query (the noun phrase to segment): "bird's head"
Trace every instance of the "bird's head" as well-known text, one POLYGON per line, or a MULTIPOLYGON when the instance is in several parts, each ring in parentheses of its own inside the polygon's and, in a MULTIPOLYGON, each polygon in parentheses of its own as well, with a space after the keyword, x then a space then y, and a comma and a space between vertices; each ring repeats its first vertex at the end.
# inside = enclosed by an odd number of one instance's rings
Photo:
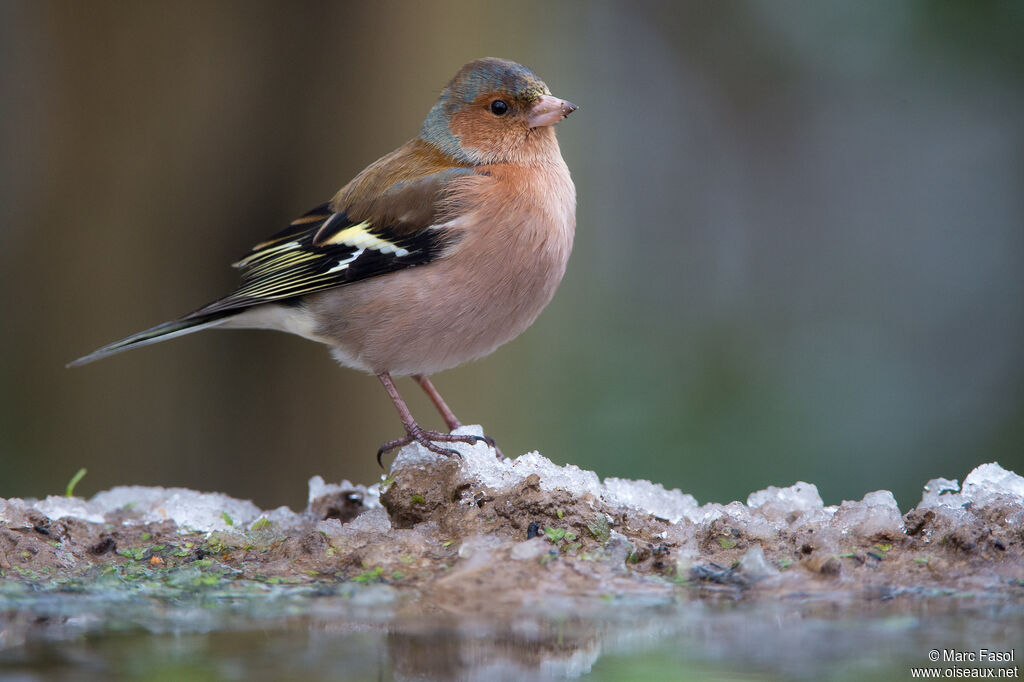
POLYGON ((515 62, 494 58, 482 58, 464 65, 444 89, 421 127, 421 138, 459 161, 471 164, 489 164, 507 162, 525 162, 549 152, 554 135, 552 126, 576 110, 578 106, 552 96, 546 84, 527 68, 515 62))

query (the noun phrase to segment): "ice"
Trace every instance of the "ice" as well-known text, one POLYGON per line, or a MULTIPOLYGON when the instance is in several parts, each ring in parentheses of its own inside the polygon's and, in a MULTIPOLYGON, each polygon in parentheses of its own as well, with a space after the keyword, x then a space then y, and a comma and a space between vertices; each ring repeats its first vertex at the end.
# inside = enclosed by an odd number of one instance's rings
MULTIPOLYGON (((469 444, 453 443, 452 447, 461 453, 460 467, 462 476, 496 492, 508 491, 535 474, 543 491, 566 490, 583 499, 588 495, 608 507, 646 513, 674 524, 690 523, 705 528, 713 524, 722 530, 737 531, 754 540, 771 542, 782 532, 808 527, 817 528, 824 539, 840 543, 850 535, 866 537, 895 535, 904 532, 902 515, 891 491, 878 491, 866 494, 860 501, 846 501, 839 507, 825 506, 816 486, 803 480, 787 487, 772 486, 749 495, 746 504, 737 501, 726 505, 710 503, 700 507, 694 496, 644 480, 632 480, 610 477, 602 482, 596 473, 572 465, 558 466, 535 451, 511 460, 497 458, 493 449, 482 443, 469 444)), ((1024 479, 993 465, 972 472, 978 491, 1024 492, 1024 479)), ((395 460, 394 468, 432 466, 439 456, 414 443, 403 449, 395 460)), ((481 435, 484 431, 478 426, 466 426, 455 433, 481 435)), ((950 482, 940 479, 936 483, 945 489, 950 482)))
POLYGON ((837 510, 830 525, 834 529, 846 534, 853 534, 867 538, 878 535, 893 536, 902 534, 904 530, 901 512, 892 493, 886 490, 867 493, 861 501, 844 501, 837 510))
POLYGON ((605 561, 610 565, 617 568, 621 571, 625 570, 625 564, 627 560, 635 551, 635 545, 624 535, 614 530, 610 532, 609 539, 604 548, 606 556, 605 561))
POLYGON ((36 502, 33 506, 50 519, 58 519, 68 517, 76 518, 95 523, 103 523, 106 511, 102 504, 98 504, 76 497, 67 497, 51 495, 42 501, 36 502))
POLYGON ((477 534, 464 539, 460 545, 457 554, 461 559, 474 559, 466 563, 468 567, 473 568, 485 565, 491 562, 494 552, 504 544, 503 540, 493 535, 487 535, 477 534))
POLYGON ((385 509, 381 505, 359 514, 346 525, 350 530, 360 532, 386 533, 391 530, 391 524, 390 519, 385 509))
POLYGON ((618 478, 606 478, 604 484, 603 500, 610 504, 646 511, 657 517, 676 523, 685 518, 695 519, 700 513, 697 501, 692 495, 682 493, 679 489, 667 490, 660 484, 656 484, 646 480, 630 480, 618 478))
MULTIPOLYGON (((393 469, 429 470, 442 462, 457 462, 459 476, 497 493, 512 491, 534 475, 542 491, 565 490, 611 519, 646 514, 669 523, 658 536, 672 541, 680 557, 694 557, 708 538, 731 535, 749 542, 751 548, 740 560, 741 570, 753 576, 773 571, 760 548, 797 533, 813 532, 813 546, 837 552, 848 549, 856 541, 883 537, 894 538, 906 532, 903 516, 891 492, 881 489, 835 507, 825 506, 816 486, 803 480, 785 488, 772 486, 752 493, 742 502, 699 504, 693 496, 649 481, 609 477, 602 481, 596 473, 573 465, 559 466, 535 451, 510 459, 497 457, 494 449, 482 442, 450 444, 462 455, 454 460, 413 443, 398 452, 393 469)), ((336 541, 371 537, 374 543, 382 536, 397 532, 380 500, 379 485, 364 486, 344 481, 327 484, 321 476, 309 479, 309 507, 301 514, 284 507, 262 512, 252 502, 217 493, 204 493, 178 488, 124 486, 100 493, 89 499, 50 496, 44 500, 0 500, 0 522, 10 529, 30 528, 37 522, 36 511, 51 519, 72 517, 95 523, 139 524, 170 521, 183 528, 206 532, 243 531, 263 517, 282 530, 315 527, 336 541), (345 524, 336 519, 323 520, 313 503, 328 496, 358 494, 364 508, 353 507, 359 514, 345 524)), ((925 538, 936 529, 959 528, 982 513, 998 512, 998 523, 1009 528, 1024 521, 1024 477, 993 463, 980 465, 968 474, 961 487, 955 479, 935 478, 926 484, 918 510, 930 513, 907 518, 916 528, 926 523, 925 538)), ((614 529, 602 548, 603 559, 619 564, 635 550, 634 544, 614 529)), ((519 560, 537 558, 552 548, 543 538, 510 545, 510 557, 519 560)), ((487 549, 479 539, 461 544, 463 559, 478 549, 487 549)), ((455 433, 481 436, 481 426, 466 426, 455 433)), ((466 504, 473 504, 473 496, 465 496, 466 504)))
POLYGON ((777 568, 768 562, 764 554, 763 548, 759 545, 753 545, 739 560, 738 568, 744 575, 752 581, 758 581, 778 574, 779 572, 777 568))
POLYGON ((956 479, 935 478, 931 480, 924 486, 922 500, 918 508, 928 508, 942 506, 961 506, 963 500, 959 494, 960 486, 956 479))
POLYGON ((983 506, 991 502, 1003 502, 998 498, 1009 497, 1018 504, 1024 503, 1024 477, 1003 468, 996 462, 979 465, 965 479, 962 492, 963 496, 983 506))
POLYGON ((968 474, 961 489, 957 481, 943 478, 932 479, 925 486, 918 509, 929 509, 940 511, 947 517, 960 519, 965 518, 965 510, 973 506, 980 508, 995 506, 1024 506, 1024 477, 1003 468, 996 462, 979 465, 968 474))
POLYGON ((316 500, 324 496, 357 492, 361 497, 363 506, 367 508, 381 507, 379 499, 380 495, 379 484, 368 486, 351 483, 347 480, 342 480, 340 484, 326 483, 321 476, 315 475, 308 480, 308 502, 310 506, 316 500))
POLYGON ((543 537, 538 536, 532 539, 517 543, 512 549, 510 553, 510 559, 521 561, 528 560, 535 560, 548 553, 551 548, 550 543, 543 537))
MULTIPOLYGON (((535 451, 520 456, 512 460, 498 458, 494 449, 482 442, 470 444, 457 442, 444 445, 461 453, 460 467, 464 478, 475 480, 483 486, 495 491, 510 490, 534 473, 540 478, 540 488, 545 491, 560 489, 569 490, 578 496, 587 493, 599 498, 605 490, 595 472, 583 470, 572 464, 560 467, 535 451)), ((444 455, 437 455, 415 442, 402 449, 392 464, 392 469, 433 466, 437 459, 444 455)), ((480 425, 467 425, 454 430, 452 434, 482 436, 484 432, 480 425)))
POLYGON ((756 539, 767 540, 777 535, 779 527, 760 514, 752 513, 751 509, 737 501, 725 505, 710 503, 702 507, 702 516, 699 522, 705 525, 716 523, 716 527, 724 531, 733 529, 742 531, 749 536, 756 539))
POLYGON ((330 518, 319 521, 315 526, 315 530, 324 534, 324 536, 332 541, 340 544, 346 537, 348 527, 342 524, 340 520, 335 518, 330 518))
POLYGON ((825 508, 817 487, 813 484, 799 481, 793 485, 783 488, 772 486, 748 495, 747 504, 751 509, 756 509, 778 527, 802 525, 806 523, 827 520, 834 512, 834 508, 825 508))
MULTIPOLYGON (((483 443, 452 443, 447 445, 461 453, 461 472, 465 478, 474 480, 484 487, 496 491, 507 491, 520 484, 531 475, 538 475, 540 489, 544 491, 567 490, 578 496, 587 494, 617 506, 625 506, 676 522, 688 515, 692 518, 699 514, 696 500, 692 496, 681 493, 678 489, 669 491, 662 486, 651 482, 609 478, 603 484, 597 474, 570 464, 559 466, 535 451, 524 454, 514 459, 497 459, 494 449, 483 443)), ((430 466, 439 456, 416 444, 405 447, 395 459, 393 470, 411 466, 430 466)), ((461 435, 483 435, 483 428, 477 425, 462 426, 452 433, 461 435)))
POLYGON ((0 523, 6 524, 8 528, 29 528, 33 525, 27 514, 27 506, 23 499, 16 498, 12 498, 6 500, 0 499, 0 523))
MULTIPOLYGON (((100 522, 105 515, 120 511, 130 514, 130 522, 148 523, 166 521, 172 521, 180 527, 204 532, 235 529, 247 526, 262 515, 262 511, 249 500, 239 500, 221 493, 203 493, 181 488, 169 488, 134 486, 120 486, 97 494, 86 505, 86 513, 95 513, 100 522)), ((63 515, 77 516, 73 509, 63 515)), ((95 516, 85 520, 96 520, 95 516)))
MULTIPOLYGON (((495 490, 511 488, 526 477, 513 473, 511 462, 507 459, 498 459, 495 450, 483 442, 471 443, 452 442, 442 444, 447 448, 457 451, 461 456, 460 466, 464 476, 478 481, 485 487, 495 490)), ((401 449, 392 464, 392 471, 410 467, 421 468, 434 466, 439 457, 445 457, 434 453, 417 443, 413 443, 401 449)), ((465 425, 451 432, 456 435, 471 435, 481 437, 485 434, 480 425, 465 425)))
POLYGON ((278 508, 264 512, 262 516, 272 523, 276 523, 280 528, 290 528, 302 525, 304 520, 302 515, 296 513, 286 506, 280 506, 278 508))
POLYGON ((602 497, 603 488, 596 473, 581 469, 575 465, 569 464, 564 467, 559 467, 535 451, 519 456, 513 463, 513 471, 518 475, 524 478, 532 474, 537 474, 540 479, 540 489, 547 491, 560 489, 569 491, 579 496, 589 493, 595 497, 602 497))

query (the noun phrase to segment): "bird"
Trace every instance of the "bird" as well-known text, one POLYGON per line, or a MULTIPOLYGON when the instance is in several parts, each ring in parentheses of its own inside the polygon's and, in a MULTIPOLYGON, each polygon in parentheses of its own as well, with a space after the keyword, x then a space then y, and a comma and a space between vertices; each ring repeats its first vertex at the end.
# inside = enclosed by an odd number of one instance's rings
POLYGON ((396 387, 394 377, 411 376, 429 398, 451 432, 462 425, 429 379, 431 375, 488 355, 526 330, 551 300, 566 271, 576 228, 576 191, 553 128, 579 107, 555 96, 532 70, 514 61, 488 57, 466 63, 446 85, 427 114, 416 137, 367 166, 330 199, 295 219, 284 229, 257 244, 233 266, 241 272, 236 290, 190 313, 102 347, 68 364, 76 367, 124 351, 207 329, 268 329, 289 332, 326 345, 341 366, 377 375, 398 413, 405 435, 381 444, 376 458, 414 441, 440 455, 458 455, 449 443, 495 442, 490 437, 447 433, 420 427, 396 387))

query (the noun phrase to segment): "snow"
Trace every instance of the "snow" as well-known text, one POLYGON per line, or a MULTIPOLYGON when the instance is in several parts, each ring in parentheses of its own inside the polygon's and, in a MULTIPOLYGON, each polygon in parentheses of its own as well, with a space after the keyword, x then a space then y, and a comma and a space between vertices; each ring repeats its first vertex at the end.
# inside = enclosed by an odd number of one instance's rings
POLYGON ((340 484, 326 483, 321 476, 315 475, 308 480, 308 502, 310 506, 315 500, 330 495, 358 493, 361 497, 363 506, 370 508, 380 507, 380 496, 379 483, 368 486, 351 483, 347 480, 342 480, 340 484))
POLYGON ((739 559, 738 568, 748 579, 755 581, 764 579, 778 574, 780 572, 766 558, 763 549, 760 545, 754 545, 739 559))
POLYGON ((901 512, 892 493, 886 490, 867 493, 860 501, 844 501, 837 509, 830 525, 834 530, 863 537, 872 537, 878 535, 891 536, 904 533, 904 529, 901 512))
POLYGON ((826 508, 816 486, 799 480, 795 485, 784 488, 772 486, 750 494, 747 499, 747 506, 758 511, 778 526, 793 525, 801 525, 812 522, 819 522, 831 518, 835 511, 834 507, 826 508))
POLYGON ((969 507, 974 506, 984 508, 997 505, 1024 506, 1024 477, 1005 469, 995 462, 980 465, 970 472, 964 481, 962 489, 956 479, 935 478, 929 481, 924 488, 920 509, 932 509, 949 514, 959 514, 969 507))
MULTIPOLYGON (((509 492, 534 475, 542 491, 564 490, 598 508, 618 510, 629 515, 646 514, 670 522, 683 545, 697 544, 702 529, 723 535, 741 533, 754 542, 771 542, 783 533, 813 530, 819 545, 842 549, 852 537, 893 537, 905 533, 903 515, 891 492, 883 490, 867 493, 861 500, 843 501, 839 506, 826 506, 815 484, 799 481, 788 487, 771 486, 752 493, 742 502, 700 504, 693 496, 649 481, 608 478, 602 481, 597 474, 572 465, 560 466, 534 451, 513 459, 499 458, 491 447, 481 442, 450 444, 459 454, 460 478, 497 493, 509 492)), ((365 486, 348 482, 328 483, 319 475, 309 479, 309 509, 299 514, 285 507, 263 512, 251 502, 216 493, 203 493, 180 488, 121 486, 89 498, 49 496, 44 500, 0 500, 0 521, 11 528, 31 526, 31 508, 51 519, 72 517, 96 523, 147 523, 169 521, 184 529, 208 532, 246 529, 263 517, 284 528, 314 525, 333 538, 357 532, 387 534, 393 527, 386 511, 380 504, 380 484, 365 486), (357 494, 367 509, 346 524, 334 519, 322 521, 311 511, 314 500, 337 494, 357 494)), ((1006 519, 1024 519, 1024 477, 993 463, 979 465, 967 475, 962 488, 955 479, 934 478, 925 486, 918 511, 930 511, 948 523, 959 524, 983 509, 999 509, 1006 519)), ((415 443, 401 449, 392 467, 429 469, 445 458, 415 443)), ((740 563, 746 573, 764 573, 763 554, 751 549, 740 563)), ((547 545, 529 540, 511 549, 514 559, 530 558, 547 545)), ((624 536, 613 531, 609 552, 617 555, 634 551, 624 536)), ((457 429, 458 434, 483 435, 479 425, 457 429)))
POLYGON ((656 484, 646 480, 630 480, 618 478, 607 478, 604 483, 604 489, 600 497, 611 506, 622 506, 648 512, 655 516, 676 523, 685 518, 693 520, 700 516, 698 501, 691 495, 682 493, 679 489, 667 490, 660 484, 656 484))
MULTIPOLYGON (((612 507, 650 515, 677 524, 711 525, 736 530, 755 540, 769 541, 781 532, 817 527, 822 542, 839 547, 848 542, 848 536, 871 537, 893 537, 905 532, 902 513, 892 493, 886 489, 867 493, 862 499, 843 501, 839 506, 826 506, 815 484, 799 481, 788 487, 771 486, 750 494, 744 504, 740 502, 699 504, 693 496, 646 480, 631 480, 611 477, 602 481, 597 474, 570 464, 561 467, 534 451, 513 459, 499 459, 492 448, 483 443, 467 444, 452 442, 451 447, 459 452, 462 477, 495 492, 506 492, 521 484, 531 475, 537 475, 539 488, 545 491, 566 490, 581 498, 591 498, 612 507)), ((999 502, 1024 500, 1024 478, 993 463, 980 465, 967 476, 962 493, 956 480, 933 479, 925 488, 920 508, 943 506, 943 516, 963 517, 965 503, 984 505, 999 502)), ((429 467, 440 457, 416 443, 401 450, 393 465, 395 470, 410 466, 429 467)), ((473 425, 460 428, 458 434, 483 435, 482 427, 473 425)))
POLYGON ((387 512, 383 507, 379 505, 353 518, 347 525, 350 530, 362 532, 383 533, 390 531, 392 526, 387 512))
MULTIPOLYGON (((447 445, 461 454, 461 464, 463 477, 477 481, 481 486, 496 491, 507 491, 521 484, 531 475, 538 475, 540 489, 545 491, 566 490, 577 496, 589 495, 614 506, 620 506, 655 515, 675 523, 684 518, 695 518, 699 515, 697 502, 692 496, 675 489, 670 491, 650 481, 607 478, 603 484, 597 474, 570 464, 561 467, 534 450, 512 460, 498 458, 494 449, 482 442, 473 444, 451 443, 447 445)), ((399 453, 392 466, 396 469, 412 466, 428 466, 440 456, 417 444, 411 444, 399 453)), ((483 436, 483 428, 477 425, 461 426, 453 434, 483 436)))
POLYGON ((71 517, 95 523, 105 523, 107 516, 122 513, 126 518, 123 523, 148 523, 171 521, 183 528, 203 531, 226 530, 236 526, 248 525, 264 513, 251 502, 236 499, 221 493, 204 493, 186 489, 136 486, 120 486, 97 494, 88 501, 77 497, 50 496, 34 505, 37 510, 52 519, 71 517))
POLYGON ((510 559, 518 561, 526 561, 537 560, 551 549, 551 544, 543 537, 536 537, 531 539, 519 542, 512 549, 510 553, 510 559))
POLYGON ((963 495, 976 503, 984 505, 992 501, 1001 502, 1001 496, 1009 497, 1019 504, 1024 502, 1024 477, 1003 468, 997 463, 988 463, 975 468, 965 479, 963 489, 963 495))

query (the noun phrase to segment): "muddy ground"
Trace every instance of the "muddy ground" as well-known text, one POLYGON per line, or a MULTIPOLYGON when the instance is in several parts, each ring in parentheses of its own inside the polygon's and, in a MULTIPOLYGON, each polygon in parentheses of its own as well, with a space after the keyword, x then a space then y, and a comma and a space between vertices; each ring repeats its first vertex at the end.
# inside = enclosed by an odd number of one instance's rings
POLYGON ((482 445, 462 448, 463 457, 444 459, 412 446, 398 457, 387 480, 375 487, 313 484, 309 506, 301 512, 257 510, 250 503, 186 491, 134 488, 98 495, 92 499, 0 500, 0 599, 19 590, 85 593, 99 586, 166 597, 228 586, 292 585, 335 594, 340 586, 385 584, 402 597, 403 609, 418 612, 475 613, 502 612, 564 600, 609 600, 686 592, 691 597, 760 600, 821 595, 829 600, 867 602, 919 596, 991 595, 1013 600, 1024 598, 1024 505, 1013 473, 998 470, 1003 482, 987 487, 937 479, 920 506, 901 514, 888 494, 875 493, 837 508, 823 506, 807 484, 760 492, 743 504, 697 506, 688 496, 642 482, 613 494, 589 472, 559 468, 542 459, 491 464, 494 454, 482 445), (175 506, 193 509, 207 503, 206 516, 190 517, 175 506))

